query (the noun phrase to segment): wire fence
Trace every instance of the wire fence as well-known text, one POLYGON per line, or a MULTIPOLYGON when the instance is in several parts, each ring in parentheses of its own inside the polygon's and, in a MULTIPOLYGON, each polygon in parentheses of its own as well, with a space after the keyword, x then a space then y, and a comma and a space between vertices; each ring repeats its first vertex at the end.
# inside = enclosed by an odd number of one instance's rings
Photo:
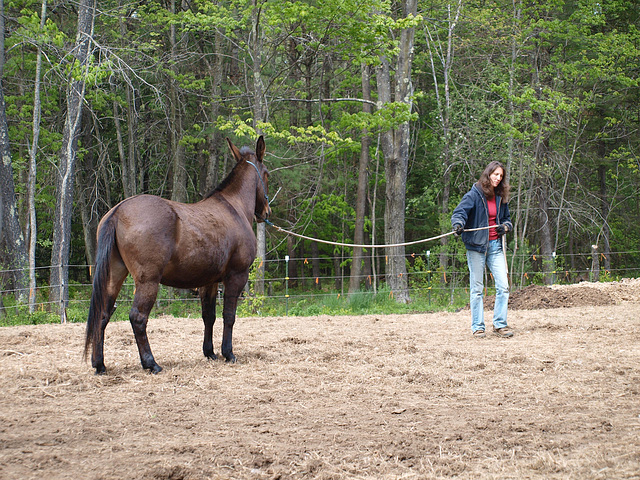
MULTIPOLYGON (((244 298, 256 298, 256 290, 265 291, 259 295, 265 300, 290 302, 294 304, 300 301, 345 296, 348 292, 350 282, 349 255, 332 257, 271 258, 265 261, 265 278, 257 280, 253 274, 245 290, 244 298), (288 275, 293 264, 297 273, 293 276, 288 275), (264 288, 256 289, 258 281, 264 288), (317 274, 313 275, 314 265, 317 274)), ((607 258, 600 254, 596 255, 597 271, 593 270, 594 252, 564 255, 544 260, 552 262, 544 272, 541 267, 542 260, 539 255, 509 255, 512 290, 519 289, 531 284, 575 283, 579 281, 614 280, 621 278, 635 278, 640 276, 640 267, 632 266, 640 256, 639 251, 610 252, 611 265, 624 265, 604 269, 600 265, 607 258), (522 270, 522 264, 531 268, 522 270)), ((463 256, 426 252, 419 254, 406 254, 408 292, 411 298, 437 298, 453 297, 468 288, 468 272, 463 256), (442 256, 446 257, 447 268, 440 267, 442 256)), ((69 298, 65 300, 65 305, 88 305, 92 290, 91 276, 92 268, 88 265, 69 265, 69 298)), ((361 278, 361 290, 383 295, 393 295, 386 286, 385 264, 390 259, 385 254, 376 254, 368 258, 377 268, 361 278)), ((36 269, 37 283, 35 301, 30 307, 35 310, 49 310, 55 302, 49 301, 49 291, 61 286, 47 284, 52 266, 41 266, 36 269)), ((10 285, 10 280, 19 270, 0 270, 0 299, 17 298, 22 300, 12 305, 14 309, 24 307, 24 299, 29 297, 30 287, 17 288, 10 285)), ((200 302, 195 291, 160 288, 157 304, 176 302, 200 302)), ((123 287, 118 299, 120 303, 132 302, 135 291, 133 280, 129 277, 123 287)), ((11 308, 5 305, 5 310, 10 313, 11 308)))

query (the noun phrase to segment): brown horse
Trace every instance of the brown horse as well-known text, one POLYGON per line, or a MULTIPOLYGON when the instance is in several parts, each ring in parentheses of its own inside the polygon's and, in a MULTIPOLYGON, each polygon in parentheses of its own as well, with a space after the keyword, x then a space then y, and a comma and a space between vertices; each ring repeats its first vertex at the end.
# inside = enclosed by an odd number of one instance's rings
POLYGON ((153 357, 146 333, 147 321, 158 292, 159 284, 186 289, 198 289, 201 302, 204 330, 203 353, 207 358, 216 359, 212 342, 218 284, 222 281, 224 288, 222 354, 228 362, 236 362, 232 349, 232 335, 238 299, 248 279, 249 270, 256 256, 257 245, 252 226, 254 215, 258 221, 264 221, 271 212, 268 200, 268 172, 263 163, 265 144, 262 135, 257 141, 255 154, 248 146, 240 150, 227 139, 230 148, 237 162, 232 171, 206 199, 194 204, 184 204, 149 195, 138 195, 124 200, 110 210, 102 219, 98 228, 98 247, 92 294, 86 330, 85 357, 92 346, 91 361, 97 375, 105 373, 103 348, 105 329, 113 312, 117 296, 128 274, 132 275, 135 285, 135 294, 129 316, 143 368, 155 374, 162 370, 153 357))

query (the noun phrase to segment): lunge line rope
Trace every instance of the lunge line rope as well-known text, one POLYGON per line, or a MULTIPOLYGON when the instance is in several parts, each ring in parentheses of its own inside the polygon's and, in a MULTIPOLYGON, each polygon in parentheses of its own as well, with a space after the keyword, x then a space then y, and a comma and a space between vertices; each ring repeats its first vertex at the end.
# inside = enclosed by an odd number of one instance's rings
MULTIPOLYGON (((314 238, 286 230, 265 219, 265 223, 286 234, 309 240, 332 245, 349 247, 370 248, 385 248, 407 246, 436 240, 456 233, 453 231, 433 237, 409 242, 385 245, 367 245, 355 244, 336 242, 314 238)), ((494 225, 492 226, 475 228, 473 229, 462 230, 466 232, 485 230, 492 228, 495 228, 499 225, 494 225)))

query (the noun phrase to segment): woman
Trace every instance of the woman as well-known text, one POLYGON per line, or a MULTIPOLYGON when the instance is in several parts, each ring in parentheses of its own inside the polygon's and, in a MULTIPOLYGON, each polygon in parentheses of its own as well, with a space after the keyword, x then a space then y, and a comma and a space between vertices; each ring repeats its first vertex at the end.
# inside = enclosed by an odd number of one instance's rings
POLYGON ((472 320, 472 334, 478 338, 486 337, 485 330, 483 299, 483 281, 485 266, 488 266, 494 278, 496 289, 496 295, 493 319, 493 333, 504 338, 512 337, 513 333, 507 323, 507 311, 509 290, 506 261, 502 246, 501 237, 513 229, 508 208, 509 186, 504 180, 504 167, 499 161, 492 161, 483 171, 478 181, 464 196, 452 214, 451 222, 455 235, 461 235, 466 248, 467 259, 470 275, 470 304, 472 320), (482 227, 493 227, 488 229, 468 231, 482 227))

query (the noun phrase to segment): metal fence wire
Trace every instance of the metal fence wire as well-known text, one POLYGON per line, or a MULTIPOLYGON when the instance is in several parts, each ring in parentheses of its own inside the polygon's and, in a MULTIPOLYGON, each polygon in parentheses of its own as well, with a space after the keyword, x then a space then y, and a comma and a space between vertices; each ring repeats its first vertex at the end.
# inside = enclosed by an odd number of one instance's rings
MULTIPOLYGON (((326 296, 344 295, 348 290, 351 278, 348 267, 344 266, 347 256, 341 256, 314 258, 310 257, 286 258, 273 258, 265 260, 265 279, 257 279, 252 275, 245 289, 245 297, 255 296, 257 282, 264 286, 263 298, 268 299, 293 301, 326 296), (289 266, 295 262, 297 266, 295 276, 289 276, 289 266), (321 274, 312 275, 314 261, 321 274), (336 272, 335 265, 340 265, 336 272)), ((467 265, 458 256, 451 254, 432 254, 426 250, 423 254, 407 254, 407 282, 410 296, 433 295, 469 286, 467 265), (446 263, 449 267, 444 269, 439 266, 442 255, 447 256, 446 263)), ((523 271, 511 267, 512 290, 538 283, 575 283, 582 281, 613 280, 623 278, 635 278, 640 276, 640 267, 630 266, 612 268, 607 270, 598 268, 597 273, 585 265, 593 265, 593 252, 552 257, 552 266, 546 272, 532 268, 523 271), (566 268, 567 265, 583 265, 583 267, 566 268)), ((89 304, 92 286, 91 279, 92 266, 88 265, 69 265, 69 288, 72 293, 64 304, 89 304)), ((48 300, 50 290, 61 286, 48 284, 51 266, 41 266, 36 269, 36 300, 32 308, 39 310, 48 309, 53 302, 48 300)), ((365 275, 360 278, 363 290, 384 291, 385 296, 390 293, 384 287, 386 280, 384 265, 388 259, 387 255, 376 253, 368 258, 379 265, 378 274, 365 275)), ((0 298, 14 297, 20 299, 18 303, 24 305, 29 296, 30 287, 14 287, 9 280, 18 270, 0 270, 0 298)), ((200 301, 194 291, 180 291, 161 289, 157 302, 190 301, 200 301)), ((533 266, 541 260, 534 255, 509 256, 510 264, 533 266)), ((120 303, 132 300, 135 288, 130 276, 125 283, 119 296, 120 303)), ((640 258, 640 251, 611 252, 613 258, 640 258)), ((604 259, 600 256, 599 263, 604 259)))

